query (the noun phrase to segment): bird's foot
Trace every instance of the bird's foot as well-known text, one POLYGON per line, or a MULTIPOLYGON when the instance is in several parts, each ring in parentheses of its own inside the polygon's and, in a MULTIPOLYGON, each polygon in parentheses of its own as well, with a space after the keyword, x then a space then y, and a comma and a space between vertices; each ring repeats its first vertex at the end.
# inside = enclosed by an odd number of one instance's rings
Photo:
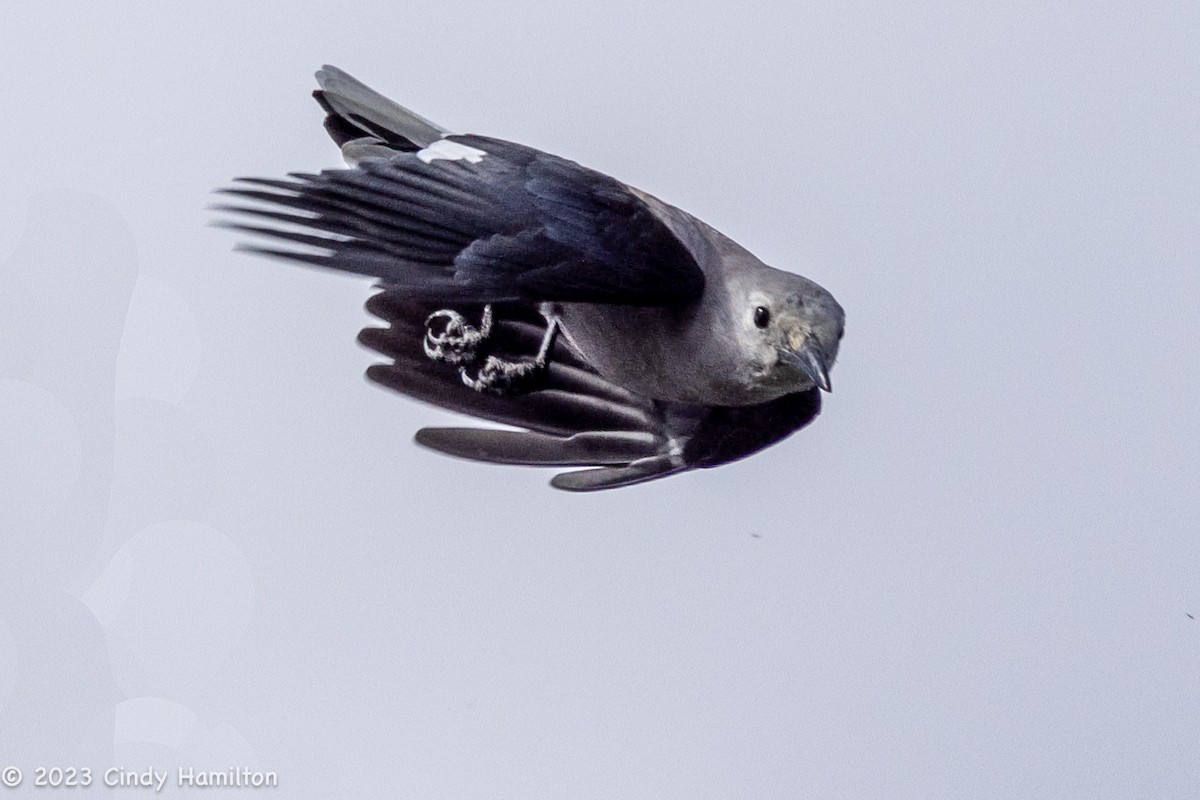
POLYGON ((549 366, 545 359, 529 359, 505 360, 489 355, 473 377, 466 368, 460 368, 460 373, 464 384, 478 392, 502 396, 511 396, 528 393, 537 389, 544 381, 549 366))
POLYGON ((425 354, 432 360, 457 366, 470 365, 476 363, 479 346, 490 336, 493 320, 492 308, 490 304, 484 307, 481 323, 478 328, 469 324, 460 313, 447 309, 436 311, 426 319, 426 331, 423 344, 425 354))
POLYGON ((476 391, 501 396, 512 396, 531 392, 543 386, 548 373, 550 356, 558 331, 557 319, 550 321, 536 356, 529 358, 506 360, 489 355, 473 377, 465 367, 459 368, 463 383, 476 391))

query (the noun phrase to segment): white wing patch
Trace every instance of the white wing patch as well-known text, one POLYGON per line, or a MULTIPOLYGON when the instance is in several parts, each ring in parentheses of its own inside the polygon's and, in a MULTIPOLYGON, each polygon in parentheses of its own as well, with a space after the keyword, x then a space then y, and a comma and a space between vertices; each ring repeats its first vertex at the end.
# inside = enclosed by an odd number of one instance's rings
POLYGON ((435 141, 423 149, 417 152, 417 157, 425 163, 428 164, 437 159, 443 159, 455 161, 465 160, 471 163, 478 163, 488 154, 484 151, 458 142, 443 138, 435 141))

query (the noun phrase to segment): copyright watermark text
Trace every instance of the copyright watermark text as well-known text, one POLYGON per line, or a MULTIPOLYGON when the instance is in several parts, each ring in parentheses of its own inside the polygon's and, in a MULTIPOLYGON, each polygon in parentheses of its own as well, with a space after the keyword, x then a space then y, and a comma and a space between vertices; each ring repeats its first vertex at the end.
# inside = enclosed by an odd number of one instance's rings
POLYGON ((88 767, 33 767, 28 776, 17 766, 8 766, 0 770, 0 784, 11 789, 24 785, 35 788, 58 789, 81 788, 96 786, 110 788, 141 788, 160 793, 168 785, 200 789, 213 787, 258 789, 278 787, 278 774, 274 771, 253 770, 245 767, 231 767, 221 770, 204 770, 191 767, 179 767, 173 770, 145 769, 130 769, 122 767, 110 767, 98 770, 88 767))

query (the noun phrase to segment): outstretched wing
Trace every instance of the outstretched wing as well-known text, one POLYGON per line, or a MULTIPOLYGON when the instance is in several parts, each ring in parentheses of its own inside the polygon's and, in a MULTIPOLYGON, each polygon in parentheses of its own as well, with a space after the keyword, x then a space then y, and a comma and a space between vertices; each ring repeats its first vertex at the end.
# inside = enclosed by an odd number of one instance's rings
MULTIPOLYGON (((820 393, 818 389, 786 396, 759 406, 731 408, 665 404, 647 399, 601 378, 561 337, 554 347, 545 386, 529 394, 504 397, 481 394, 463 385, 455 368, 431 361, 422 350, 426 316, 438 307, 386 290, 370 299, 366 308, 389 324, 387 328, 367 328, 360 335, 360 341, 393 361, 368 368, 368 378, 391 389, 450 410, 509 425, 521 430, 474 428, 424 428, 416 433, 416 442, 449 455, 490 463, 589 468, 557 474, 550 483, 561 490, 588 491, 631 485, 701 467, 712 467, 743 458, 788 436, 811 421, 820 411, 820 393)), ((487 344, 493 353, 502 357, 527 356, 537 351, 545 330, 545 320, 529 306, 511 304, 497 308, 498 321, 487 344)), ((463 309, 468 314, 480 314, 481 308, 463 309)))
MULTIPOLYGON (((286 247, 247 246, 242 249, 347 272, 373 276, 413 297, 460 302, 550 301, 656 305, 684 304, 701 296, 705 279, 691 252, 643 200, 621 182, 565 159, 514 143, 477 136, 444 136, 417 150, 404 136, 389 144, 382 133, 351 138, 372 128, 361 114, 336 116, 331 132, 348 149, 378 155, 362 159, 355 168, 293 175, 287 180, 240 178, 241 186, 222 191, 249 203, 219 206, 242 220, 224 225, 286 243, 286 247)), ((319 97, 328 109, 337 108, 326 91, 319 97)))

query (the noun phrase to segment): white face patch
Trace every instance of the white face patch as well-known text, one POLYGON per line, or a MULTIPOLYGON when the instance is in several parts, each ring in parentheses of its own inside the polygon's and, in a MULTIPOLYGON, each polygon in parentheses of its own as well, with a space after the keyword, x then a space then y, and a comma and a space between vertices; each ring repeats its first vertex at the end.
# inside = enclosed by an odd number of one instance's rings
POLYGON ((455 161, 465 160, 471 163, 478 163, 488 154, 484 151, 458 142, 443 138, 432 143, 417 153, 418 158, 427 164, 437 159, 443 159, 455 161))

